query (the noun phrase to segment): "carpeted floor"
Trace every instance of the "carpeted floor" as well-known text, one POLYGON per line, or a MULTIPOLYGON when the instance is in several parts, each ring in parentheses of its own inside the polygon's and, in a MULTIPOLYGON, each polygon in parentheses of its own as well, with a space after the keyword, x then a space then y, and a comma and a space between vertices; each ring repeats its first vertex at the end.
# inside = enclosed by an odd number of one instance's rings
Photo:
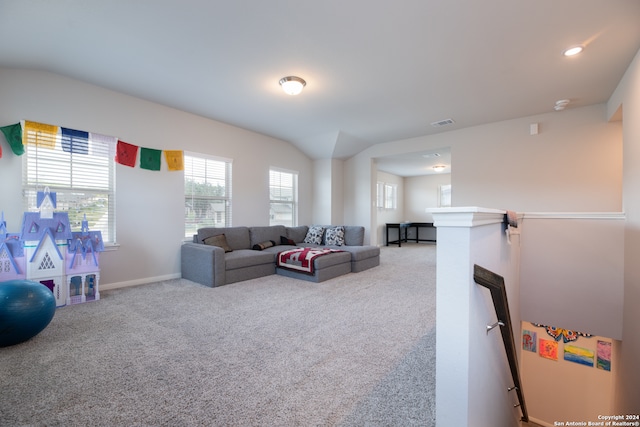
POLYGON ((317 284, 275 275, 211 289, 182 279, 103 292, 101 301, 59 308, 48 328, 28 342, 0 349, 0 426, 402 426, 435 426, 435 246, 408 244, 401 247, 382 247, 380 267, 317 284))

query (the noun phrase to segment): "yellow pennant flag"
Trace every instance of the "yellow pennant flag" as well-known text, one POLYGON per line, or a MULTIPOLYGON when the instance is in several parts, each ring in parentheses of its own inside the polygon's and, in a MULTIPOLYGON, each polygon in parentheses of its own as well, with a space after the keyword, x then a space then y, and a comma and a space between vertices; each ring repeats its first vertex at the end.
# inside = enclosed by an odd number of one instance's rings
POLYGON ((170 171, 179 171, 184 170, 184 164, 183 151, 179 150, 165 150, 164 152, 169 172, 170 171))
POLYGON ((57 126, 28 121, 24 121, 23 143, 24 145, 29 144, 35 145, 44 148, 54 149, 57 141, 59 128, 57 126))

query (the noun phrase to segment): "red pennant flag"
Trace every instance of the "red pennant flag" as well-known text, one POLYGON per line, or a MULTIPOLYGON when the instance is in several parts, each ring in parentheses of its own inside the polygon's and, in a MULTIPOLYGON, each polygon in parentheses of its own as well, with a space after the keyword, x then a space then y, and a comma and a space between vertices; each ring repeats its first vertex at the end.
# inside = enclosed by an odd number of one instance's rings
POLYGON ((138 149, 138 146, 133 145, 120 140, 118 140, 116 152, 115 162, 123 165, 131 167, 135 167, 138 149))

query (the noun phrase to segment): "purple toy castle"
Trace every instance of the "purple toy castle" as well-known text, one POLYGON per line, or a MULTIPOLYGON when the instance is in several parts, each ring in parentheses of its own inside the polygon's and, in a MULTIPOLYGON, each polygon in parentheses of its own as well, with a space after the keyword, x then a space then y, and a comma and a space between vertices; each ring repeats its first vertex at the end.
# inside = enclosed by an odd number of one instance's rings
POLYGON ((47 189, 43 192, 38 192, 37 197, 38 212, 25 212, 20 233, 8 233, 3 212, 0 221, 0 282, 9 280, 24 279, 43 283, 53 292, 57 307, 100 299, 99 288, 100 269, 99 264, 99 253, 105 250, 100 231, 90 231, 85 215, 80 232, 71 232, 68 212, 55 212, 56 204, 56 193, 47 189))

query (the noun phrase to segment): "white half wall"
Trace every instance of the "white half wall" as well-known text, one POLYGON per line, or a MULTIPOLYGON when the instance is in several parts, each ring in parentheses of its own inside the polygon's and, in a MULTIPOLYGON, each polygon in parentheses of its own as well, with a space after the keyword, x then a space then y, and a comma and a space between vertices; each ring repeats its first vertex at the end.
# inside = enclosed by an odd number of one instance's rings
POLYGON ((525 213, 522 232, 521 301, 523 318, 529 321, 622 340, 624 292, 623 272, 624 260, 624 236, 625 216, 620 213, 561 213, 525 213))

